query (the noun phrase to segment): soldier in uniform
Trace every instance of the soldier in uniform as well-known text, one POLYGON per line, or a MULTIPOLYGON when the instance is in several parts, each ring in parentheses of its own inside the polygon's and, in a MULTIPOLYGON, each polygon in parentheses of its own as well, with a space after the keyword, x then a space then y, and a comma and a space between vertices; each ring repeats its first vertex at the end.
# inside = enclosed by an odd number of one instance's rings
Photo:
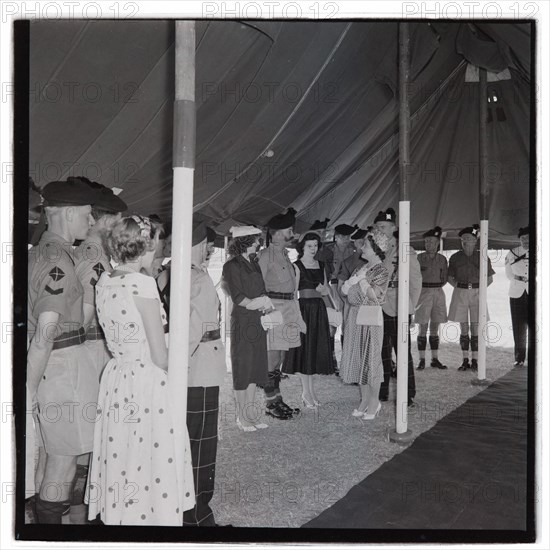
MULTIPOLYGON (((358 227, 345 224, 339 224, 334 229, 334 241, 323 246, 317 255, 315 259, 324 263, 325 267, 327 281, 329 285, 330 297, 325 301, 326 305, 344 313, 344 306, 345 302, 342 298, 340 291, 343 281, 339 280, 338 277, 342 263, 347 259, 355 255, 357 251, 351 241, 351 235, 357 231, 358 227)), ((331 337, 331 347, 333 355, 335 374, 339 375, 335 353, 335 346, 334 339, 337 328, 331 325, 330 327, 331 337)), ((343 342, 343 333, 342 331, 341 342, 343 342)))
MULTIPOLYGON (((480 251, 476 250, 479 236, 479 225, 474 225, 460 230, 459 235, 463 249, 450 256, 448 272, 448 281, 454 288, 448 315, 450 321, 459 322, 461 327, 460 344, 464 360, 458 370, 463 371, 470 369, 477 371, 479 300, 480 251), (471 345, 472 359, 470 365, 469 358, 469 349, 471 345)), ((488 258, 487 285, 492 283, 494 272, 488 258)))
POLYGON ((281 312, 283 319, 283 324, 269 329, 267 336, 268 362, 268 384, 264 386, 266 401, 266 414, 278 419, 288 419, 300 409, 293 409, 284 403, 280 390, 281 368, 288 350, 301 345, 300 332, 306 332, 305 324, 301 316, 297 294, 296 281, 294 268, 288 256, 287 247, 296 239, 293 231, 296 211, 290 207, 286 212, 278 214, 269 220, 267 224, 268 231, 266 241, 267 247, 259 252, 258 261, 263 277, 267 295, 271 300, 275 309, 281 312))
POLYGON ((126 203, 114 194, 112 190, 96 182, 92 182, 84 178, 68 178, 76 180, 80 179, 92 187, 96 196, 92 209, 92 213, 95 223, 90 229, 87 237, 75 251, 76 269, 77 276, 84 290, 84 326, 86 330, 86 345, 94 362, 99 379, 104 368, 111 356, 107 348, 103 332, 99 325, 95 305, 95 285, 104 271, 111 272, 112 268, 103 245, 102 236, 109 227, 121 218, 121 213, 127 209, 126 203))
POLYGON ((355 270, 365 264, 366 262, 362 255, 362 247, 364 243, 364 239, 367 234, 367 230, 361 229, 357 229, 351 236, 355 250, 354 254, 345 259, 341 264, 338 275, 338 286, 341 298, 343 302, 342 344, 346 320, 349 310, 349 304, 347 300, 347 296, 343 294, 342 289, 343 284, 351 277, 355 270))
POLYGON ((85 339, 83 304, 84 291, 76 274, 72 245, 75 240, 84 240, 94 221, 90 211, 96 195, 84 181, 72 180, 51 182, 43 188, 44 206, 48 228, 42 235, 38 244, 29 251, 28 280, 28 321, 30 342, 27 358, 27 383, 33 403, 37 403, 39 430, 46 452, 46 463, 35 508, 39 523, 62 523, 62 516, 70 510, 70 492, 76 469, 77 457, 92 450, 96 407, 99 384, 96 371, 84 343, 85 339))
MULTIPOLYGON (((114 194, 110 188, 81 176, 80 178, 68 178, 68 181, 81 180, 88 184, 93 190, 95 195, 92 213, 95 222, 88 232, 88 236, 75 250, 74 255, 76 264, 75 269, 78 278, 84 290, 84 327, 86 331, 86 338, 85 345, 89 352, 97 373, 98 381, 111 356, 107 347, 103 331, 100 327, 96 312, 95 301, 95 285, 104 271, 112 272, 111 265, 103 246, 102 236, 107 229, 120 218, 120 213, 127 209, 126 203, 114 194)), ((77 459, 77 468, 72 499, 72 504, 77 505, 82 503, 88 471, 87 467, 89 455, 83 455, 77 459)))
POLYGON ((202 222, 194 219, 192 240, 189 355, 188 387, 187 398, 187 426, 190 440, 196 501, 195 508, 184 512, 183 521, 184 526, 216 526, 213 511, 209 505, 213 495, 217 447, 219 396, 219 388, 223 383, 226 372, 225 348, 221 339, 219 314, 220 302, 214 284, 207 271, 208 257, 208 239, 212 238, 213 231, 202 222))
POLYGON ((447 259, 443 255, 438 253, 442 232, 441 227, 437 226, 423 234, 426 251, 418 255, 418 261, 420 265, 422 277, 422 289, 419 300, 419 305, 415 315, 415 320, 419 325, 419 335, 417 339, 417 344, 420 358, 417 370, 423 370, 425 366, 425 354, 427 339, 428 323, 430 330, 429 339, 432 357, 431 367, 442 369, 448 368, 438 360, 439 336, 439 324, 447 322, 447 312, 445 296, 442 288, 447 282, 447 259))
POLYGON ((520 240, 520 245, 510 250, 507 255, 505 261, 505 269, 506 275, 510 282, 509 291, 511 316, 515 347, 515 361, 514 366, 523 366, 526 358, 526 354, 528 323, 528 309, 529 269, 529 227, 519 228, 518 237, 520 240))
MULTIPOLYGON (((380 211, 374 221, 374 225, 383 233, 392 239, 383 262, 390 276, 385 302, 382 306, 384 322, 384 333, 382 351, 382 358, 384 369, 384 379, 380 388, 380 401, 387 401, 389 393, 389 382, 392 375, 392 349, 397 355, 398 329, 398 254, 398 244, 396 228, 396 215, 394 209, 390 208, 384 212, 380 211)), ((416 392, 414 373, 414 366, 411 351, 410 328, 411 317, 415 310, 422 289, 422 277, 416 253, 410 246, 407 252, 410 256, 409 261, 409 330, 408 353, 408 406, 414 406, 414 399, 416 392)))

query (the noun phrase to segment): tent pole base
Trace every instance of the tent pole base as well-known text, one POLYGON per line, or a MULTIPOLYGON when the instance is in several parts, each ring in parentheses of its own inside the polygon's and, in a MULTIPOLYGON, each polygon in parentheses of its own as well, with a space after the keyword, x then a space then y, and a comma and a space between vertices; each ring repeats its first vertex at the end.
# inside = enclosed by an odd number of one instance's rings
POLYGON ((403 446, 407 445, 414 439, 412 430, 407 429, 404 433, 398 433, 395 431, 391 431, 389 434, 389 440, 394 443, 396 443, 403 446))
POLYGON ((490 385, 493 382, 489 379, 485 378, 481 379, 477 378, 473 378, 471 381, 471 385, 476 386, 481 386, 485 387, 490 385))

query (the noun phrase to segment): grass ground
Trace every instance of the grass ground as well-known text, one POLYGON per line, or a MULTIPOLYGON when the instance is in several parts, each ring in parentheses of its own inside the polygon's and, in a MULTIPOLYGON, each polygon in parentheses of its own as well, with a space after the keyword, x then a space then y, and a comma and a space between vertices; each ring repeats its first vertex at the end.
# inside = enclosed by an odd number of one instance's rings
MULTIPOLYGON (((250 433, 239 431, 235 423, 235 407, 231 387, 231 375, 228 374, 221 392, 220 440, 218 453, 215 493, 212 504, 218 523, 250 527, 299 527, 339 500, 356 484, 404 449, 389 441, 388 434, 395 429, 395 380, 391 386, 390 400, 384 404, 380 415, 373 421, 365 422, 350 415, 359 402, 359 388, 345 385, 336 376, 316 377, 317 394, 323 404, 317 411, 305 409, 298 417, 290 421, 279 421, 263 415, 263 408, 258 407, 257 416, 270 425, 268 429, 250 433)), ((428 430, 443 417, 483 389, 472 385, 473 373, 456 371, 462 360, 458 344, 459 328, 457 323, 449 323, 442 328, 440 358, 449 370, 439 370, 428 367, 423 371, 415 371, 417 392, 416 407, 408 410, 408 426, 415 437, 428 430)), ((508 284, 504 271, 504 251, 492 251, 490 256, 495 270, 494 283, 488 288, 488 306, 491 323, 488 334, 487 378, 494 381, 508 372, 513 364, 513 342, 507 293, 508 284)), ((299 407, 301 387, 296 375, 282 382, 282 392, 286 402, 299 407)), ((412 329, 413 356, 417 365, 416 331, 412 329)), ((446 284, 447 305, 453 289, 446 284)), ((217 279, 219 267, 213 264, 213 279, 217 279)), ((257 403, 263 403, 262 391, 257 390, 257 403)), ((429 366, 430 353, 428 349, 427 356, 429 366)))
MULTIPOLYGON (((373 421, 366 422, 351 416, 351 411, 359 404, 359 389, 355 386, 344 385, 336 376, 316 376, 317 394, 323 405, 317 410, 304 409, 296 419, 281 421, 265 416, 261 408, 256 409, 259 416, 270 428, 250 433, 240 432, 235 423, 235 408, 231 387, 231 379, 229 374, 221 391, 220 439, 218 451, 215 493, 212 504, 218 523, 247 527, 299 527, 341 498, 355 485, 404 448, 389 441, 388 434, 395 429, 395 380, 391 385, 390 400, 384 404, 380 415, 373 421)), ((445 344, 440 353, 441 360, 450 367, 447 371, 428 367, 423 371, 415 371, 417 388, 416 407, 408 409, 408 426, 415 437, 434 426, 436 422, 483 389, 472 385, 473 372, 457 372, 461 357, 457 346, 445 344)), ((493 381, 512 369, 513 355, 510 349, 492 348, 488 354, 487 377, 493 381)), ((282 381, 282 393, 289 404, 299 405, 301 386, 296 375, 282 381)), ((257 390, 257 402, 263 403, 262 391, 257 390)))

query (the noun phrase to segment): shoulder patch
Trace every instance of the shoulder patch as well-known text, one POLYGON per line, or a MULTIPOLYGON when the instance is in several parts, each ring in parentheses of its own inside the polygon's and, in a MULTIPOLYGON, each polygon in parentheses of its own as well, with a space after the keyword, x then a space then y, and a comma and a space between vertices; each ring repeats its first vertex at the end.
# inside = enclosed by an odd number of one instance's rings
POLYGON ((105 270, 105 269, 102 263, 101 262, 97 262, 92 268, 96 274, 98 279, 105 270))
POLYGON ((63 271, 60 267, 56 266, 49 272, 50 277, 55 281, 57 282, 63 279, 65 275, 63 271))

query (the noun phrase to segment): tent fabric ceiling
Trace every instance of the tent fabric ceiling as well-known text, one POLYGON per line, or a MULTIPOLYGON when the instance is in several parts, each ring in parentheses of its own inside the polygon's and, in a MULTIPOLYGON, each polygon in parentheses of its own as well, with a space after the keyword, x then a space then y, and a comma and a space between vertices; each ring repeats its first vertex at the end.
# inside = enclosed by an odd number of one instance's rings
MULTIPOLYGON (((262 225, 277 211, 292 205, 299 211, 298 230, 318 218, 367 226, 379 209, 398 205, 398 22, 349 21, 198 21, 196 27, 196 86, 197 134, 194 208, 217 227, 228 219, 262 225)), ((51 180, 81 174, 118 189, 131 210, 170 219, 172 204, 172 114, 174 94, 174 22, 158 20, 140 21, 31 21, 30 66, 30 174, 40 187, 51 180)), ((499 100, 488 128, 490 162, 494 169, 490 179, 490 234, 493 243, 513 241, 518 226, 528 223, 529 207, 531 26, 527 24, 412 22, 412 81, 408 91, 413 115, 411 143, 411 231, 419 233, 437 224, 451 231, 478 221, 478 96, 476 83, 465 82, 466 60, 497 71, 507 64, 513 80, 491 83, 490 90, 499 100)))

